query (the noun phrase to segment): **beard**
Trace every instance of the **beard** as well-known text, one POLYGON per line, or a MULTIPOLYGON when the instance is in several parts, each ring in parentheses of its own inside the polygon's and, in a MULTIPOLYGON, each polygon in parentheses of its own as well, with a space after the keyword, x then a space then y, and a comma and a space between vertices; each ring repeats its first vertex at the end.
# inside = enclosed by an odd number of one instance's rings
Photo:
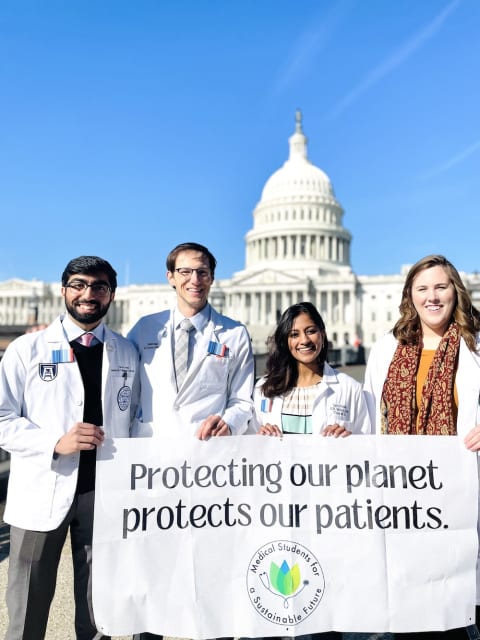
POLYGON ((79 311, 77 307, 77 303, 70 303, 65 301, 67 311, 73 319, 82 324, 92 324, 99 321, 107 314, 110 304, 110 302, 103 304, 94 299, 93 301, 89 301, 89 304, 95 307, 92 311, 87 313, 79 311))

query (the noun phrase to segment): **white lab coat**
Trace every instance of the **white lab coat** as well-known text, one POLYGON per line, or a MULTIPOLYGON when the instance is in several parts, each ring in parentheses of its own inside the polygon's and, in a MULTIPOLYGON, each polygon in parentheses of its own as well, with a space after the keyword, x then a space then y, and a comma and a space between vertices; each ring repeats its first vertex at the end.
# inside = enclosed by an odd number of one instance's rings
POLYGON ((167 310, 141 318, 127 336, 137 348, 140 355, 141 398, 140 403, 141 417, 134 427, 132 435, 142 437, 154 435, 154 428, 165 430, 177 429, 182 433, 195 433, 202 421, 210 415, 221 415, 235 436, 246 431, 252 412, 252 396, 254 377, 254 363, 250 337, 245 327, 240 323, 220 314, 211 308, 210 320, 198 338, 191 363, 182 386, 177 394, 172 346, 174 337, 173 310, 167 310), (227 351, 223 357, 207 353, 210 341, 226 345, 227 351))
MULTIPOLYGON (((368 434, 370 430, 367 408, 362 391, 362 385, 351 377, 332 368, 329 364, 325 362, 322 380, 317 386, 317 394, 315 398, 312 413, 312 433, 317 434, 321 433, 327 425, 336 423, 354 433, 368 434)), ((262 411, 262 402, 264 398, 261 389, 265 379, 261 378, 256 384, 254 394, 254 404, 255 414, 248 431, 257 431, 260 426, 267 423, 277 425, 281 430, 282 426, 281 416, 284 396, 279 396, 265 402, 267 411, 262 411)))
MULTIPOLYGON (((463 439, 470 430, 480 423, 480 355, 469 350, 463 338, 461 338, 457 371, 455 381, 458 397, 457 434, 463 439)), ((381 433, 381 417, 380 408, 382 391, 389 367, 398 343, 393 334, 389 333, 381 338, 372 348, 368 360, 365 375, 364 389, 373 433, 381 433)), ((480 604, 480 549, 477 564, 477 604, 480 604)), ((477 350, 480 346, 480 334, 476 335, 477 350)), ((480 493, 479 495, 479 513, 480 511, 480 493)), ((479 483, 480 481, 480 463, 479 466, 479 483)), ((480 462, 477 453, 477 464, 480 462)), ((477 526, 480 534, 480 526, 477 526)))
MULTIPOLYGON (((0 446, 11 453, 8 493, 4 517, 6 522, 23 529, 49 531, 60 525, 72 504, 76 488, 79 454, 54 456, 54 449, 59 439, 77 422, 83 422, 84 389, 79 368, 76 362, 64 362, 48 368, 49 379, 42 379, 43 365, 52 363, 52 350, 71 348, 59 317, 45 330, 24 335, 13 341, 8 347, 0 364, 0 446)), ((105 327, 105 337, 102 373, 103 426, 107 437, 128 437, 138 402, 138 355, 133 345, 124 338, 105 327)))

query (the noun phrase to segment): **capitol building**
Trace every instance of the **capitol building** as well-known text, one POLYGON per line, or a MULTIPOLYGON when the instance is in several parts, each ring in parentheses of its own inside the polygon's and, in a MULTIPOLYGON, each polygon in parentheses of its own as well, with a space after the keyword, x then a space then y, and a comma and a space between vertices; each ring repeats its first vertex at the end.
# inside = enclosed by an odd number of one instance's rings
MULTIPOLYGON (((266 343, 283 311, 296 302, 308 300, 316 305, 324 319, 336 363, 354 361, 360 344, 366 350, 396 322, 407 265, 400 274, 368 276, 357 275, 352 270, 350 262, 351 234, 344 225, 344 210, 336 197, 331 179, 308 159, 307 140, 302 128, 301 114, 297 111, 295 129, 289 140, 289 155, 284 164, 267 179, 253 214, 253 226, 245 236, 246 256, 244 269, 233 274, 230 279, 215 280, 210 293, 210 301, 217 310, 244 323, 250 332, 255 353, 259 355, 266 353, 266 343)), ((60 293, 60 284, 14 279, 0 283, 0 331, 5 342, 35 325, 48 324, 65 308, 60 293)), ((172 306, 175 300, 175 293, 167 283, 119 287, 108 317, 109 326, 125 334, 141 316, 172 306)), ((462 278, 478 306, 480 302, 480 275, 461 273, 462 278)))

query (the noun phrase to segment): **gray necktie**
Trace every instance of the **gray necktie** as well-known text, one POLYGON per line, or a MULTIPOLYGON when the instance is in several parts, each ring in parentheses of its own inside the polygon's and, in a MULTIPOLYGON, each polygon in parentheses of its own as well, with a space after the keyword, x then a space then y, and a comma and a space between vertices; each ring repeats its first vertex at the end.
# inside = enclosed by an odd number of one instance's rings
POLYGON ((185 318, 180 324, 180 331, 175 344, 175 368, 177 387, 177 391, 181 388, 187 372, 188 366, 189 338, 189 333, 194 327, 189 319, 185 318))

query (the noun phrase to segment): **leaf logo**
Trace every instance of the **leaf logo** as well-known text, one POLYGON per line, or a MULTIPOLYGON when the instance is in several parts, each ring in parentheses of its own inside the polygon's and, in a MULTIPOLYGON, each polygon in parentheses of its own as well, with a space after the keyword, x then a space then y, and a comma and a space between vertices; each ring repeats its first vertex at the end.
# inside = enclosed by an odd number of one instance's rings
POLYGON ((273 588, 282 595, 288 597, 295 593, 301 582, 300 570, 298 564, 295 564, 290 570, 288 563, 284 560, 280 568, 276 563, 272 562, 270 566, 270 582, 273 588))
POLYGON ((290 637, 297 624, 301 623, 313 613, 322 600, 325 590, 325 579, 320 562, 312 551, 298 542, 282 539, 268 541, 256 550, 249 563, 247 570, 247 589, 251 603, 258 615, 272 624, 280 625, 290 637))

